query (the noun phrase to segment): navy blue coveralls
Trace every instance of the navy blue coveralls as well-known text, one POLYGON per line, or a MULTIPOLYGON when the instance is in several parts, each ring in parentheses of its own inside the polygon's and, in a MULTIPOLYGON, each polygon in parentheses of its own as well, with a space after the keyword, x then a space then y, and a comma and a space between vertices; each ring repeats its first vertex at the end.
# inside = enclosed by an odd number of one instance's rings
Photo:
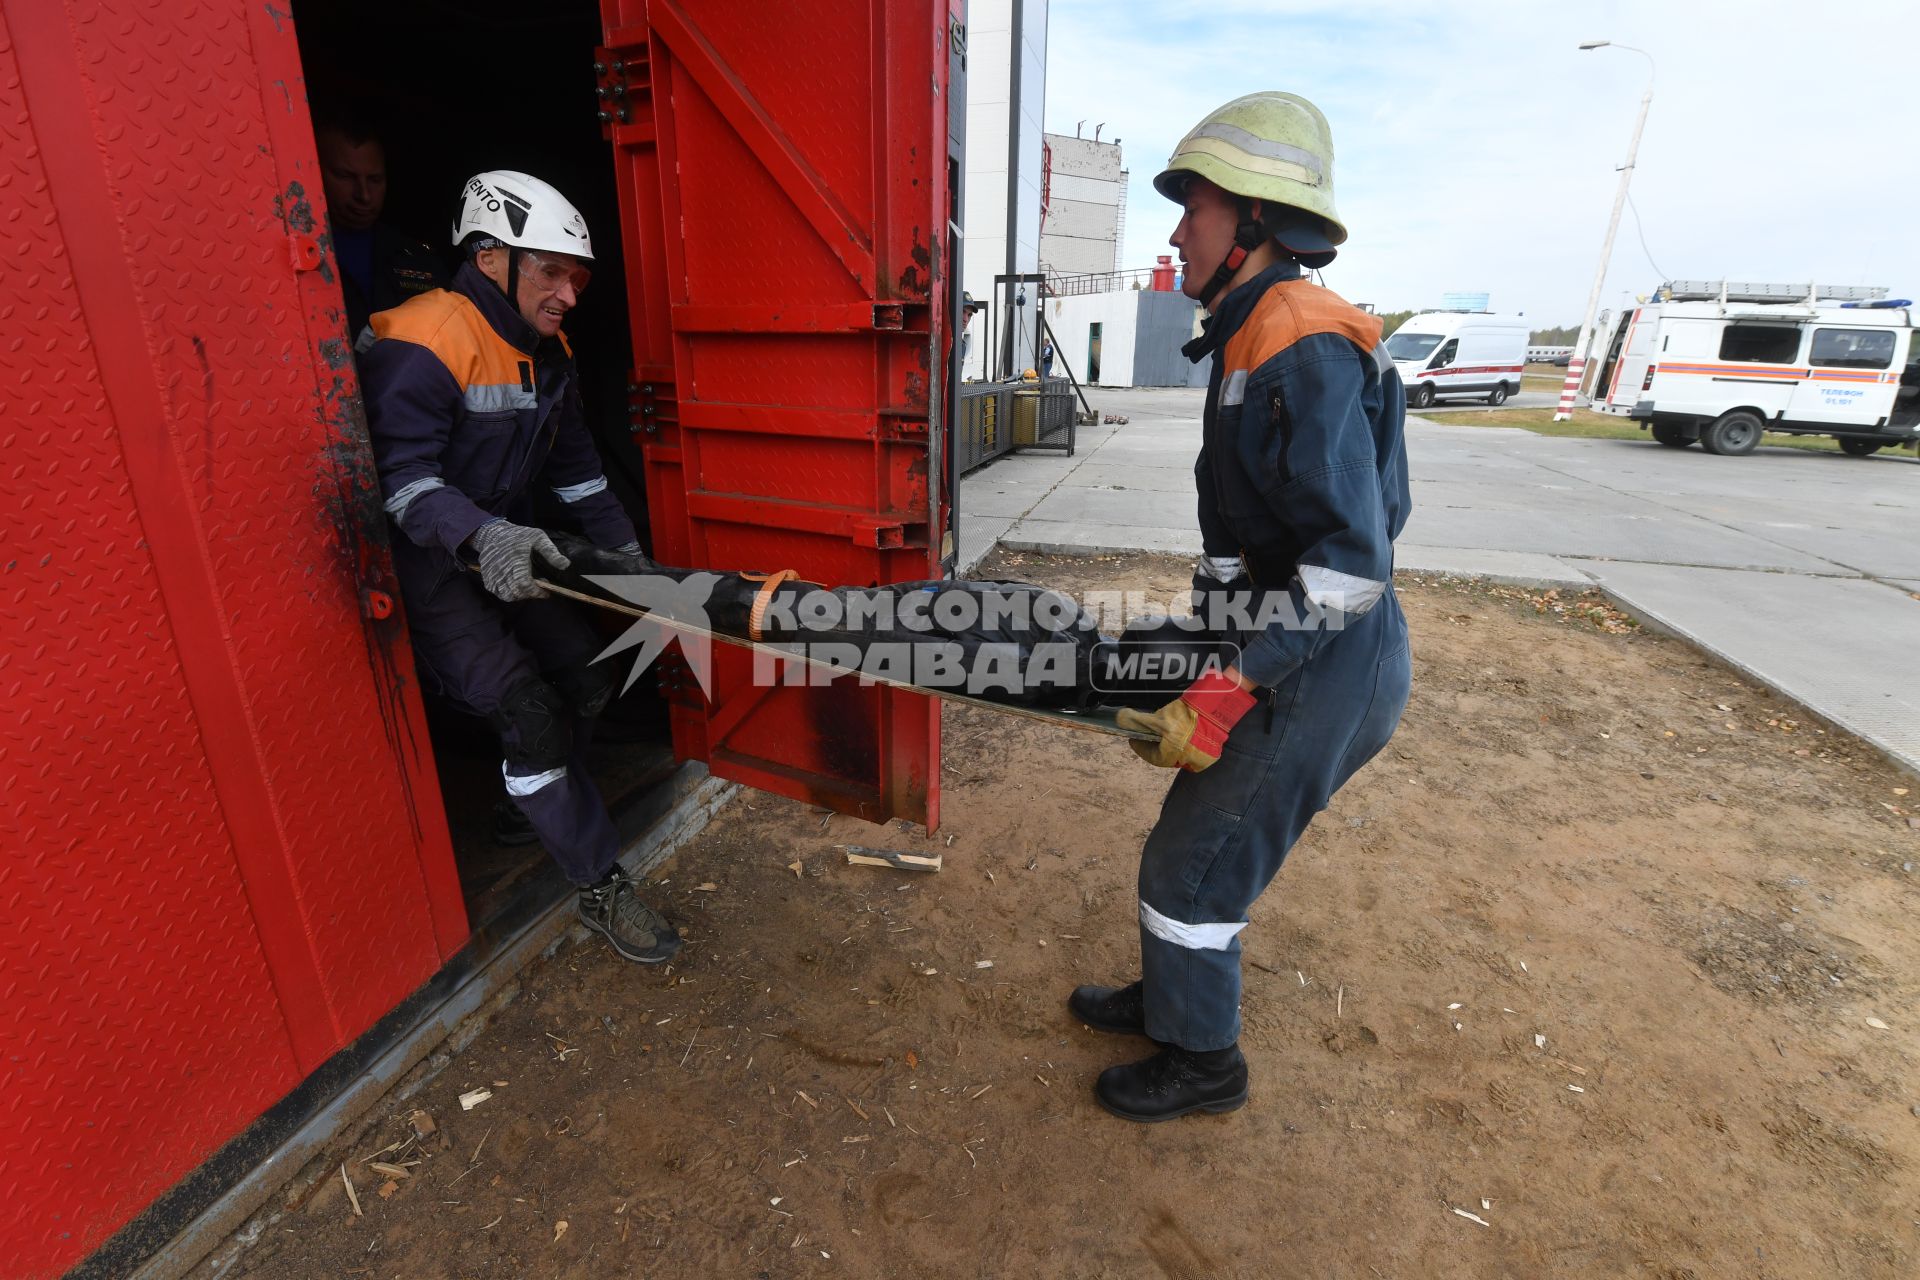
POLYGON ((1196 475, 1204 558, 1196 601, 1213 591, 1250 590, 1253 617, 1264 600, 1272 609, 1273 624, 1235 634, 1240 673, 1262 689, 1261 702, 1234 727, 1216 764, 1175 778, 1142 856, 1139 884, 1146 1034, 1197 1052, 1225 1048, 1240 1036, 1240 940, 1250 909, 1314 815, 1391 738, 1411 687, 1408 635, 1391 582, 1392 546, 1411 508, 1403 440, 1404 392, 1391 362, 1379 347, 1380 321, 1302 278, 1291 261, 1270 267, 1228 294, 1188 356, 1214 355, 1196 475))
POLYGON ((484 590, 478 575, 462 569, 455 555, 477 528, 496 517, 531 526, 538 487, 545 484, 583 535, 605 548, 636 541, 634 525, 609 487, 582 412, 573 360, 563 338, 542 340, 495 285, 470 263, 460 266, 449 289, 430 291, 373 317, 357 348, 373 452, 389 513, 402 533, 391 548, 422 681, 459 706, 490 719, 502 739, 506 788, 572 882, 584 885, 599 881, 616 859, 620 842, 601 796, 584 767, 588 722, 609 700, 619 676, 610 664, 590 663, 604 643, 574 607, 556 598, 506 604, 484 590))

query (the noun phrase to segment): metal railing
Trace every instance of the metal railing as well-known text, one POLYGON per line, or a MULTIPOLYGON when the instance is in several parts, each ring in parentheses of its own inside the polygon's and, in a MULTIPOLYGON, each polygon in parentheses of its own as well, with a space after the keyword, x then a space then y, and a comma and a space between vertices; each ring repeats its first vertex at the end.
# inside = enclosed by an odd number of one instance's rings
POLYGON ((1018 383, 996 382, 973 382, 963 384, 959 390, 956 429, 956 472, 963 475, 1008 452, 1012 446, 1012 394, 1018 383))
POLYGON ((956 470, 961 476, 1015 449, 1057 451, 1070 455, 1074 452, 1076 431, 1073 388, 1067 378, 1057 377, 1035 381, 1021 380, 967 383, 960 388, 955 440, 956 470))
POLYGON ((1105 272, 1065 274, 1048 271, 1045 285, 1047 296, 1059 297, 1112 292, 1136 288, 1140 290, 1150 290, 1154 268, 1143 268, 1105 272))

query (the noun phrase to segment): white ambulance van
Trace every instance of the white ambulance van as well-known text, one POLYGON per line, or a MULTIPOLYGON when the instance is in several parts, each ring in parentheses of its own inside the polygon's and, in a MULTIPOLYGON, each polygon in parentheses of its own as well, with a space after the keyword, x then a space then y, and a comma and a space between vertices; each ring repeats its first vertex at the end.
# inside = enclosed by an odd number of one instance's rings
POLYGON ((1915 349, 1915 310, 1905 299, 1887 300, 1885 288, 1773 284, 1721 281, 1673 281, 1596 333, 1588 364, 1593 409, 1640 422, 1660 443, 1680 449, 1697 442, 1713 455, 1738 456, 1752 452, 1764 431, 1835 436, 1844 451, 1857 457, 1920 438, 1920 352, 1915 349))
POLYGON ((1497 407, 1520 388, 1530 333, 1524 317, 1489 313, 1448 311, 1414 314, 1385 343, 1407 390, 1408 404, 1423 409, 1443 397, 1476 396, 1497 407))

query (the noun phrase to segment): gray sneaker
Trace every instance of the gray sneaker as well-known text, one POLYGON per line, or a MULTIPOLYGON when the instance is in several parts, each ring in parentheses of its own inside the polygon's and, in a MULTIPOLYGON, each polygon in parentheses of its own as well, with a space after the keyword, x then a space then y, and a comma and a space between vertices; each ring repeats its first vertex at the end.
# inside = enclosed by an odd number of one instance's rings
POLYGON ((588 927, 606 936, 616 951, 626 959, 643 964, 659 964, 671 959, 682 947, 683 941, 675 929, 658 913, 641 900, 628 873, 616 864, 602 882, 579 890, 579 915, 588 927))

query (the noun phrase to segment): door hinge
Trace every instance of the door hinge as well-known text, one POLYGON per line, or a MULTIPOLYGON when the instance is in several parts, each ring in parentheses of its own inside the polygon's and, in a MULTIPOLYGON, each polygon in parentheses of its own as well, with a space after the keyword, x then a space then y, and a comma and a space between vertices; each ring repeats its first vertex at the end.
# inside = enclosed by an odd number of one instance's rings
POLYGON ((617 48, 602 47, 596 50, 593 68, 596 80, 597 121, 604 126, 632 124, 636 98, 647 93, 650 80, 645 45, 617 48))

